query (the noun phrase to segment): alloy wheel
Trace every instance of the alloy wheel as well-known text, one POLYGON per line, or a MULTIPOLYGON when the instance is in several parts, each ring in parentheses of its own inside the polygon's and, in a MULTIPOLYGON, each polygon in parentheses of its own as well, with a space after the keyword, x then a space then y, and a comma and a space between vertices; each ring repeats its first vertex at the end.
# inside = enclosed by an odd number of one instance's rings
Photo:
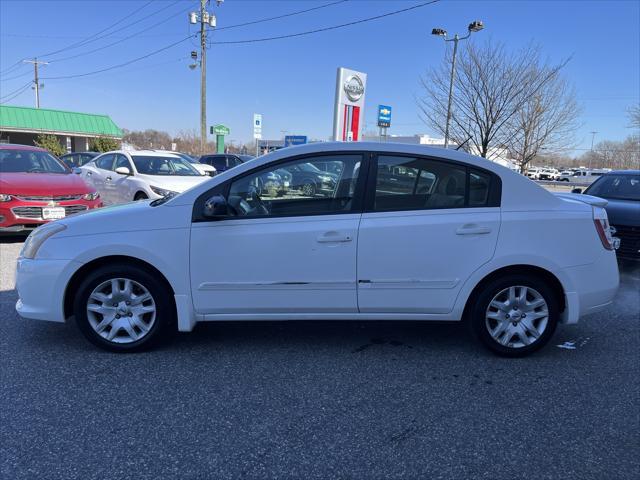
POLYGON ((156 320, 156 304, 153 297, 147 288, 138 282, 127 278, 113 278, 100 283, 89 296, 86 307, 87 317, 90 325, 96 333, 105 339, 113 343, 124 344, 136 342, 146 336, 152 328, 156 320))
POLYGON ((502 290, 493 297, 486 311, 485 320, 485 325, 492 338, 502 346, 516 349, 526 347, 536 342, 542 335, 547 327, 549 319, 549 307, 544 297, 536 290, 530 287, 521 286, 511 286, 502 290))

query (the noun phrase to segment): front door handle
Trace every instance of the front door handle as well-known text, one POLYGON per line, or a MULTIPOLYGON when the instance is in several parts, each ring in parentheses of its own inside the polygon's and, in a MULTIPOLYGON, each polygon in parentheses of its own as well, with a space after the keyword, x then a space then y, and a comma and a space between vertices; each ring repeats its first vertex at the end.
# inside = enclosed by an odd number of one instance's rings
POLYGON ((491 232, 491 228, 484 226, 480 226, 473 224, 464 225, 456 230, 456 235, 471 235, 488 234, 491 232))
POLYGON ((351 242, 353 238, 349 235, 343 234, 339 232, 334 231, 330 231, 323 234, 317 237, 317 243, 338 243, 351 242))
POLYGON ((111 181, 112 179, 111 175, 110 177, 109 175, 107 178, 106 176, 106 181, 111 181))

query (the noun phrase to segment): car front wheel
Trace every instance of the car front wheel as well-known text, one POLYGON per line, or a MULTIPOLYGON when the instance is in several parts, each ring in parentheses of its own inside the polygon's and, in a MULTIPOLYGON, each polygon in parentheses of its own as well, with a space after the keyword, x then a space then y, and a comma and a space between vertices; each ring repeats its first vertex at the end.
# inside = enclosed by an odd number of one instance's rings
POLYGON ((474 332, 483 344, 495 353, 510 357, 522 357, 540 349, 550 340, 557 326, 559 315, 558 300, 554 291, 541 278, 524 275, 509 275, 491 281, 481 290, 472 309, 471 319, 474 332))
POLYGON ((170 330, 175 318, 175 308, 171 301, 172 293, 161 281, 146 270, 135 266, 115 264, 102 267, 88 275, 81 284, 77 292, 74 304, 74 314, 79 328, 86 338, 94 344, 104 349, 119 352, 130 352, 148 349, 159 341, 170 330))

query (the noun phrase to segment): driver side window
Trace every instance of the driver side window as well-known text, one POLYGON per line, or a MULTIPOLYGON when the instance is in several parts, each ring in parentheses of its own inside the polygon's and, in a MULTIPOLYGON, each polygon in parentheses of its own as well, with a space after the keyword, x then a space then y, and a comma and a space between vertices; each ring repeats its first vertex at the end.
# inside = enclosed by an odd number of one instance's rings
POLYGON ((96 166, 101 169, 108 170, 112 170, 114 155, 112 154, 105 154, 97 159, 96 162, 96 166))
POLYGON ((276 165, 272 165, 251 173, 233 182, 230 187, 228 201, 232 215, 249 217, 294 216, 343 213, 351 211, 353 204, 356 183, 360 169, 361 155, 329 155, 313 157, 307 157, 276 165), (318 167, 332 161, 339 173, 325 171, 318 167))

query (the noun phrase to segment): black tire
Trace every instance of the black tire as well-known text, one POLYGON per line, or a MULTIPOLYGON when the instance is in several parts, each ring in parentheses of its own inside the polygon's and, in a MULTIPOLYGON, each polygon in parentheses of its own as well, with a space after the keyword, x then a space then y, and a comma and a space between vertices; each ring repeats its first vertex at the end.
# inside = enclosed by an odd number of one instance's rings
POLYGON ((146 193, 142 192, 137 192, 134 197, 134 201, 136 201, 145 200, 149 198, 146 193))
POLYGON ((103 266, 88 274, 81 283, 76 293, 74 301, 74 315, 79 329, 90 342, 103 349, 114 352, 136 352, 149 349, 165 339, 170 332, 175 331, 176 319, 175 306, 173 300, 173 294, 164 282, 143 268, 135 266, 116 263, 117 264, 103 266), (147 289, 155 303, 155 320, 147 333, 137 340, 130 343, 117 343, 104 338, 97 333, 91 325, 87 312, 87 304, 90 296, 94 289, 104 282, 115 278, 121 278, 133 280, 147 289))
MULTIPOLYGON (((473 333, 489 350, 501 356, 510 357, 524 357, 544 347, 551 339, 556 329, 559 319, 559 301, 554 290, 540 277, 526 274, 511 274, 492 280, 485 284, 475 297, 470 309, 470 320, 473 333), (527 345, 518 347, 514 346, 505 346, 492 337, 487 324, 487 313, 490 303, 496 295, 512 286, 520 286, 532 288, 544 298, 548 312, 546 327, 539 337, 527 345)), ((515 338, 521 343, 521 339, 516 334, 515 338)))
POLYGON ((313 197, 316 193, 316 186, 314 182, 307 180, 306 179, 301 187, 301 191, 304 195, 313 197))

